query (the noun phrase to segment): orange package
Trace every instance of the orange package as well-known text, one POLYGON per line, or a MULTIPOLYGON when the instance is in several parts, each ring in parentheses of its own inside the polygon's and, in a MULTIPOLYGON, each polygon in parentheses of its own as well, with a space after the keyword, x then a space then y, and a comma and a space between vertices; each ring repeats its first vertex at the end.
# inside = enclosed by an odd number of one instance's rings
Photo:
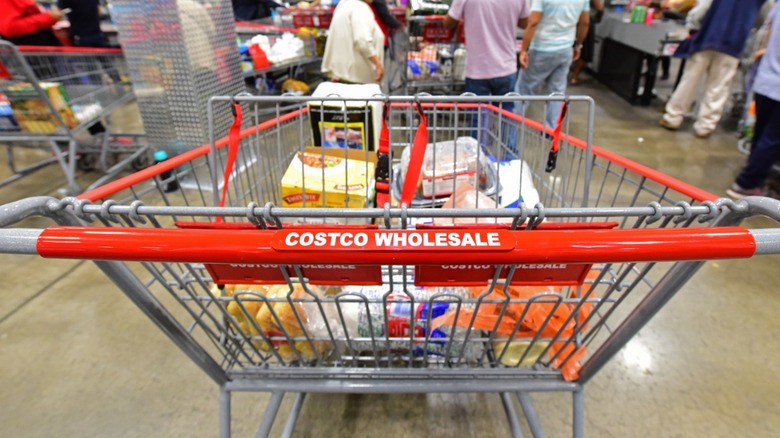
MULTIPOLYGON (((503 303, 481 303, 476 311, 472 309, 462 309, 458 312, 450 312, 435 319, 432 323, 432 329, 444 326, 455 326, 487 331, 514 339, 532 339, 536 336, 543 338, 564 339, 571 338, 575 332, 575 319, 570 317, 577 304, 538 301, 539 296, 546 293, 561 293, 560 288, 532 286, 508 286, 506 290, 511 299, 520 299, 529 300, 536 296, 538 300, 528 303, 507 303, 508 299, 503 291, 495 290, 483 297, 484 300, 503 301, 503 303)), ((572 381, 577 380, 582 358, 585 353, 585 346, 577 348, 574 343, 566 341, 554 341, 547 349, 549 357, 554 358, 552 365, 560 370, 565 380, 572 381)), ((591 312, 592 304, 586 303, 580 307, 579 321, 584 321, 591 312)), ((470 292, 475 299, 485 292, 483 287, 471 287, 470 292)), ((516 341, 497 345, 499 350, 509 348, 509 344, 516 341)), ((522 365, 529 365, 537 361, 535 359, 528 362, 524 360, 522 365)))

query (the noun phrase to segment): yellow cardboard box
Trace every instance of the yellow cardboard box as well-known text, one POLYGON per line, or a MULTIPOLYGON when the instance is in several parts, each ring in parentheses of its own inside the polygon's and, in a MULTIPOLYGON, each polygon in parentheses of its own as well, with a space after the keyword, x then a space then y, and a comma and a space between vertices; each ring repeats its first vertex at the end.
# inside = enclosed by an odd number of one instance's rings
POLYGON ((281 181, 282 203, 283 207, 299 207, 316 208, 320 207, 337 208, 364 208, 373 199, 375 191, 375 178, 376 154, 371 152, 345 149, 310 147, 301 152, 296 153, 281 181))

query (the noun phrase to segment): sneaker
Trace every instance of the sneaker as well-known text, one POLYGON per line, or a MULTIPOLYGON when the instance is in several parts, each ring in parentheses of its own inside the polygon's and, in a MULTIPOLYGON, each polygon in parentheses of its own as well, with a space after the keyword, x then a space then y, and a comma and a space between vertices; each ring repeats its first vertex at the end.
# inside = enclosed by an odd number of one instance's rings
POLYGON ((694 134, 697 138, 702 139, 707 139, 712 135, 713 131, 697 131, 695 130, 694 134))
POLYGON ((731 187, 725 191, 731 197, 735 199, 741 199, 745 197, 752 196, 767 196, 767 191, 765 187, 760 187, 749 189, 744 188, 740 186, 736 183, 733 183, 731 187))
POLYGON ((660 126, 666 129, 671 131, 675 131, 679 129, 679 125, 674 125, 663 118, 662 118, 659 123, 660 126))

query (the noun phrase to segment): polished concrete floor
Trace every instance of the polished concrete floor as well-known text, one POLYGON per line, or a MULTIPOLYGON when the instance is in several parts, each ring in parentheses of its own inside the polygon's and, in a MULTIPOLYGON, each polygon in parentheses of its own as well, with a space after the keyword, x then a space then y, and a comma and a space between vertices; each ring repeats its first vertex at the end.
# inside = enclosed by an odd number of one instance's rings
MULTIPOLYGON (((119 292, 92 263, 5 255, 0 256, 0 273, 7 281, 0 305, 0 437, 209 437, 218 435, 218 388, 119 292)), ((664 436, 674 437, 777 436, 780 432, 780 343, 776 334, 780 329, 779 256, 767 256, 748 260, 709 262, 586 388, 586 433, 591 436, 664 436)), ((295 434, 301 437, 359 436, 502 437, 509 433, 498 396, 478 394, 434 395, 315 395, 307 398, 295 434)), ((595 143, 719 195, 723 193, 745 160, 736 150, 736 134, 723 128, 707 141, 694 138, 689 127, 673 134, 657 127, 660 105, 648 108, 633 107, 601 86, 587 80, 570 92, 591 94, 597 101, 595 143)), ((571 397, 561 394, 533 395, 548 436, 566 436, 571 430, 571 397)), ((0 190, 0 204, 30 195, 55 194, 65 183, 56 166, 0 190)), ((267 395, 239 394, 233 398, 235 436, 253 436, 268 399, 267 395)), ((282 432, 284 414, 292 407, 292 396, 286 397, 273 436, 282 432)), ((750 227, 772 226, 768 219, 749 220, 750 227)), ((91 175, 81 175, 80 181, 90 181, 91 175)))

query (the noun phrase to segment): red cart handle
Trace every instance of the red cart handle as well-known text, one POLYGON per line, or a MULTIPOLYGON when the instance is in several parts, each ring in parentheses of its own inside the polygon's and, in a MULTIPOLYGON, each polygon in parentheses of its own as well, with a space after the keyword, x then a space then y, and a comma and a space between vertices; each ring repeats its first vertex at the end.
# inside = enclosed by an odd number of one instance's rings
POLYGON ((535 264, 687 261, 694 260, 744 258, 754 256, 757 248, 756 238, 748 229, 737 227, 653 229, 517 231, 503 230, 378 230, 374 229, 324 230, 285 229, 271 230, 177 229, 139 228, 51 227, 41 231, 37 238, 36 249, 40 256, 54 258, 228 264, 288 264, 327 263, 353 265, 408 265, 535 264))
POLYGON ((23 46, 17 46, 18 50, 23 53, 39 53, 44 52, 48 53, 52 52, 56 53, 75 54, 121 54, 124 52, 119 48, 109 48, 87 47, 43 46, 23 46))

